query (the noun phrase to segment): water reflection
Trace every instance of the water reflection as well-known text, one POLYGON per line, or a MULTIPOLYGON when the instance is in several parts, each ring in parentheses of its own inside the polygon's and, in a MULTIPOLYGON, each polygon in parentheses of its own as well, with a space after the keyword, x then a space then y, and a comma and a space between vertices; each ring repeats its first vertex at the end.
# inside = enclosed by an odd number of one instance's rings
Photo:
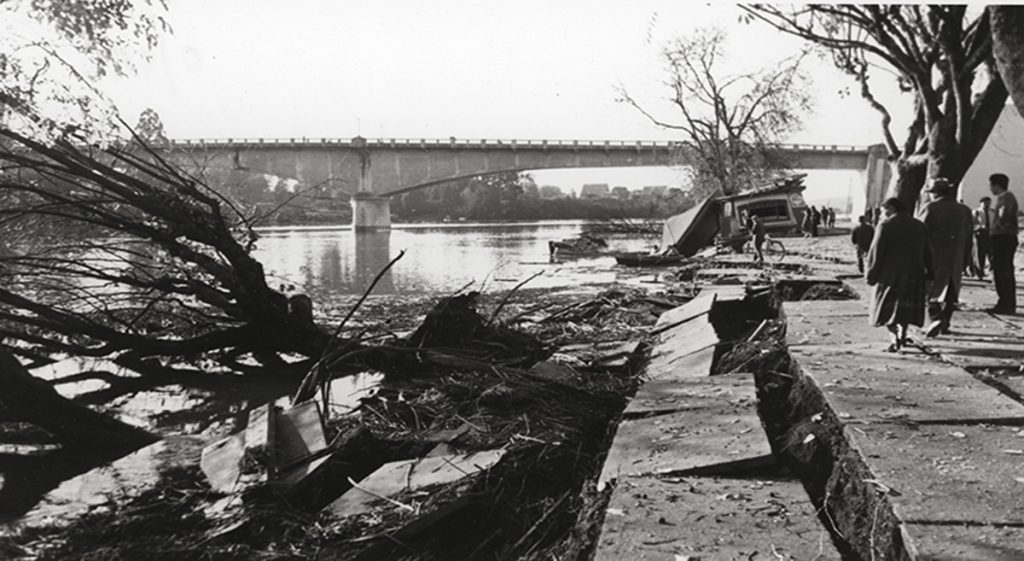
MULTIPOLYGON (((300 287, 314 298, 361 294, 381 269, 402 249, 407 253, 381 281, 374 293, 407 295, 450 292, 470 282, 487 283, 487 289, 500 290, 541 270, 544 274, 529 286, 552 288, 591 282, 608 282, 615 279, 613 258, 582 259, 554 265, 548 262, 548 240, 578 236, 584 223, 580 221, 552 221, 548 222, 504 224, 432 224, 398 225, 392 231, 356 233, 347 227, 284 227, 261 230, 256 256, 265 264, 267 272, 280 283, 300 287)), ((624 237, 610 240, 611 250, 628 251, 646 248, 650 240, 624 237)))
MULTIPOLYGON (((391 251, 391 231, 378 231, 376 232, 356 232, 350 236, 352 253, 355 257, 353 287, 369 287, 379 272, 384 269, 392 258, 391 251)), ((373 294, 392 294, 396 292, 393 276, 393 272, 389 270, 381 278, 374 290, 373 294)), ((340 281, 337 286, 331 288, 335 290, 344 290, 344 284, 340 281)))

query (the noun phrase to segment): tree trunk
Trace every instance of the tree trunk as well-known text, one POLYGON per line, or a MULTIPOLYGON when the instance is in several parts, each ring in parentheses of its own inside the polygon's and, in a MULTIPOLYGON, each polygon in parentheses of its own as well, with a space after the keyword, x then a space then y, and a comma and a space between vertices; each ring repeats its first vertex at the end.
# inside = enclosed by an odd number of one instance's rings
POLYGON ((992 38, 992 49, 998 70, 1019 112, 1024 116, 1024 7, 1002 5, 988 7, 992 38))
POLYGON ((918 202, 928 174, 928 158, 918 155, 906 157, 900 157, 895 163, 896 178, 885 198, 895 197, 914 209, 918 202))
POLYGON ((157 441, 158 437, 142 429, 122 422, 64 398, 46 382, 31 375, 27 370, 7 349, 0 347, 0 404, 8 420, 29 422, 54 434, 68 447, 90 447, 97 451, 109 451, 114 450, 129 451, 157 441))

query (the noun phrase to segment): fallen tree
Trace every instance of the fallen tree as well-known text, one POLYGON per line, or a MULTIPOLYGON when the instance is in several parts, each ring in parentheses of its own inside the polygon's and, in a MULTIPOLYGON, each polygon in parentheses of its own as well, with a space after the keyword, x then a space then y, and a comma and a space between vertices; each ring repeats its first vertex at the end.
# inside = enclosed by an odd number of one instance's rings
POLYGON ((30 423, 54 435, 66 446, 87 447, 94 452, 127 451, 157 441, 157 437, 140 428, 121 422, 63 397, 48 383, 31 375, 21 363, 6 349, 0 346, 0 421, 13 421, 30 423))
POLYGON ((185 172, 148 149, 142 141, 103 147, 85 145, 63 138, 45 142, 6 128, 0 128, 0 222, 6 234, 0 253, 0 336, 43 350, 95 356, 127 351, 142 355, 193 355, 218 349, 254 352, 266 362, 276 362, 276 352, 291 352, 318 357, 330 335, 313 323, 308 298, 299 294, 289 298, 269 286, 262 265, 251 255, 257 238, 243 212, 198 177, 185 172))

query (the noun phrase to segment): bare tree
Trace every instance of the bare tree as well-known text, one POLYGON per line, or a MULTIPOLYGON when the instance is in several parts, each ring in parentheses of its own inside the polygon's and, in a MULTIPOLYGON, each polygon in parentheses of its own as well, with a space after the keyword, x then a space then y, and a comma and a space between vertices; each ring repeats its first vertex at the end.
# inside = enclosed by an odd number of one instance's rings
POLYGON ((664 119, 653 114, 621 88, 621 100, 635 107, 657 125, 683 134, 681 159, 691 167, 695 189, 699 192, 721 191, 730 194, 763 182, 787 167, 785 160, 777 149, 777 143, 802 125, 802 118, 811 108, 807 76, 800 70, 804 54, 784 60, 773 66, 753 72, 728 75, 722 74, 717 66, 724 53, 725 34, 717 30, 701 30, 689 37, 676 40, 663 53, 669 73, 670 100, 682 119, 664 119))
POLYGON ((757 4, 743 7, 750 19, 765 22, 779 30, 825 48, 832 56, 836 66, 856 80, 862 97, 880 113, 885 142, 896 164, 898 174, 892 194, 911 204, 916 202, 927 177, 943 176, 956 183, 960 180, 983 146, 1005 104, 1008 92, 994 67, 989 12, 983 9, 977 17, 970 18, 965 5, 809 5, 794 7, 757 4), (902 143, 898 142, 891 130, 891 116, 888 109, 874 94, 870 79, 879 69, 895 73, 902 89, 914 93, 914 118, 902 143))
POLYGON ((999 72, 1019 112, 1024 116, 1024 7, 1020 6, 999 5, 988 7, 993 44, 992 48, 999 72))
POLYGON ((267 285, 262 265, 250 254, 256 238, 242 214, 215 190, 150 151, 138 151, 142 139, 127 148, 115 146, 96 148, 61 139, 48 144, 0 127, 0 223, 7 234, 0 265, 0 335, 52 350, 100 356, 127 349, 139 354, 184 355, 225 348, 293 352, 316 356, 327 342, 327 335, 313 323, 310 306, 299 297, 290 301, 267 285))

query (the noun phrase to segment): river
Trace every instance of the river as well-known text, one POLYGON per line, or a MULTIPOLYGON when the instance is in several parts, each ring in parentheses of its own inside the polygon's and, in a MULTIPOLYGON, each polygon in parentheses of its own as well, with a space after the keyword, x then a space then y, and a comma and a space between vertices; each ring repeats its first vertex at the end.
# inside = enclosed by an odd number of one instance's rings
MULTIPOLYGON (((260 229, 256 254, 275 286, 282 284, 300 290, 321 301, 362 293, 389 260, 403 250, 407 253, 379 283, 373 294, 411 295, 452 292, 472 282, 486 290, 503 290, 538 272, 544 273, 529 283, 530 288, 549 288, 614 281, 614 258, 604 257, 549 262, 548 241, 580 235, 584 221, 541 221, 514 223, 432 223, 395 225, 390 231, 357 233, 347 226, 272 227, 260 229)), ((629 251, 646 249, 657 241, 637 236, 611 236, 610 251, 629 251)))

